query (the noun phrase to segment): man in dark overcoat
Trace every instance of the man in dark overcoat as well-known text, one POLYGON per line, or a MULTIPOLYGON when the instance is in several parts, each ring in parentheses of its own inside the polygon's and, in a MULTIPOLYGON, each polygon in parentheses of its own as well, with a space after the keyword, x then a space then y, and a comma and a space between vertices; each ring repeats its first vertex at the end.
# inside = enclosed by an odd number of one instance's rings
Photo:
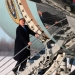
MULTIPOLYGON (((15 50, 14 50, 14 55, 16 55, 18 52, 21 51, 25 46, 27 46, 27 45, 30 46, 32 43, 30 42, 30 39, 29 39, 29 34, 33 35, 33 36, 38 37, 39 35, 32 31, 27 25, 25 25, 25 19, 24 18, 22 18, 19 20, 19 25, 16 30, 16 29, 15 50)), ((17 62, 16 66, 15 66, 16 68, 13 69, 13 72, 15 73, 15 75, 18 75, 16 73, 18 69, 18 67, 16 67, 17 65, 19 65, 23 60, 24 62, 20 65, 19 71, 23 71, 26 65, 27 60, 25 60, 27 58, 30 56, 30 50, 28 48, 26 48, 16 56, 14 58, 17 62), (24 60, 25 60, 25 61, 24 60)), ((29 47, 30 48, 30 47, 29 47)))

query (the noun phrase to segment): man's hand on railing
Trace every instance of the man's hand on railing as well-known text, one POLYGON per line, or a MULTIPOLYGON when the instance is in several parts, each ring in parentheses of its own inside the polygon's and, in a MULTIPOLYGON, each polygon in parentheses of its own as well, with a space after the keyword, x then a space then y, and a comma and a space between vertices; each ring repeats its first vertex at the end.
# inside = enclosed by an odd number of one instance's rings
POLYGON ((28 42, 29 47, 32 43, 30 42, 28 42))
POLYGON ((50 27, 47 25, 44 27, 47 29, 50 27))
POLYGON ((35 37, 38 38, 39 36, 39 34, 35 34, 35 37))
POLYGON ((55 24, 58 24, 60 22, 56 21, 55 24))

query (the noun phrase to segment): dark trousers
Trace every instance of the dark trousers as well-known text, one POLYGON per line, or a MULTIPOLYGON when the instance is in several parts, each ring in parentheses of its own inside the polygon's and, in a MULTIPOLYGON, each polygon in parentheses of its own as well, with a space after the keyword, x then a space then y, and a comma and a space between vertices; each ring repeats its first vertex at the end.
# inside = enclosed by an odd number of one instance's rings
POLYGON ((17 63, 16 63, 15 68, 13 70, 14 73, 17 72, 19 66, 18 65, 20 64, 19 72, 22 69, 26 67, 27 59, 26 58, 21 58, 19 61, 17 61, 17 63), (22 64, 19 63, 23 62, 22 64), (25 60, 26 59, 26 60, 25 60), (24 61, 24 62, 23 61, 24 61))
POLYGON ((75 70, 74 70, 68 75, 75 75, 75 70))

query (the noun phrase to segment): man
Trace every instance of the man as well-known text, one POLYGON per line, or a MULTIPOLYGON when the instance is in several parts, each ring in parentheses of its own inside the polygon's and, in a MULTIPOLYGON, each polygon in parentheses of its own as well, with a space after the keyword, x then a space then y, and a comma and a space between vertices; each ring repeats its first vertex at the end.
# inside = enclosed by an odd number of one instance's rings
POLYGON ((56 21, 55 16, 54 16, 47 12, 44 12, 38 11, 38 13, 42 22, 47 29, 49 26, 50 25, 52 25, 55 24, 53 23, 58 24, 58 21, 56 21), (46 22, 46 26, 45 24, 46 22))
MULTIPOLYGON (((26 46, 29 45, 30 46, 32 43, 30 42, 30 40, 29 40, 29 34, 31 34, 34 35, 35 37, 38 37, 39 35, 35 33, 33 31, 29 29, 29 27, 27 25, 25 25, 25 19, 24 18, 22 18, 19 20, 19 26, 17 27, 17 29, 16 29, 16 39, 15 39, 15 52, 14 52, 14 56, 16 54, 20 51, 26 46)), ((17 73, 18 67, 16 67, 17 65, 19 65, 22 61, 24 61, 23 63, 20 65, 19 71, 24 71, 24 69, 26 65, 27 60, 24 59, 28 58, 28 56, 30 56, 30 50, 27 49, 31 47, 29 47, 23 50, 22 52, 15 57, 14 58, 17 61, 17 63, 15 67, 17 68, 13 69, 13 71, 15 73, 15 75, 17 75, 16 73, 17 73), (24 60, 25 60, 25 61, 24 60)))
POLYGON ((54 16, 47 12, 43 12, 43 13, 40 11, 38 11, 38 13, 42 22, 46 29, 47 29, 49 30, 47 31, 52 35, 58 28, 58 24, 59 26, 58 21, 56 21, 57 19, 58 18, 54 16), (52 25, 55 24, 55 26, 54 26, 50 29, 47 28, 50 28, 51 24, 52 25))

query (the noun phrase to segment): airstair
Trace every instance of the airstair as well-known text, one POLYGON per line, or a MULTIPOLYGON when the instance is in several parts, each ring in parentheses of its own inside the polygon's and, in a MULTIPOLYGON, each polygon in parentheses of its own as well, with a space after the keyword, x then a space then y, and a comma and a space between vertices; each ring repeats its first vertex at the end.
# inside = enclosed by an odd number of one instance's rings
MULTIPOLYGON (((62 63, 65 61, 63 61, 66 57, 67 55, 65 54, 71 55, 69 56, 73 56, 73 58, 75 57, 74 53, 72 51, 68 50, 70 48, 71 50, 72 44, 75 45, 73 44, 75 44, 75 43, 74 43, 71 42, 73 41, 70 40, 75 39, 75 34, 73 32, 72 28, 67 24, 65 25, 61 25, 61 27, 57 29, 59 30, 55 31, 53 32, 55 33, 53 33, 51 38, 53 37, 56 42, 52 41, 52 39, 48 39, 44 42, 44 44, 45 48, 43 49, 34 56, 30 58, 32 59, 28 60, 28 61, 27 65, 24 71, 22 72, 17 73, 20 75, 52 75, 53 72, 54 74, 55 70, 57 74, 59 67, 61 70, 62 63), (63 29, 64 33, 62 34, 60 33, 63 29), (63 51, 61 52, 60 50, 62 49, 63 51)), ((0 65, 0 69, 2 67, 7 63, 14 57, 19 54, 22 50, 28 47, 27 45, 26 47, 21 50, 21 51, 10 59, 1 66, 0 65)), ((7 66, 7 67, 0 72, 0 73, 4 71, 6 69, 12 64, 15 62, 12 62, 11 64, 7 66)), ((49 30, 50 33, 50 28, 52 28, 56 25, 55 24, 47 30, 49 30)), ((61 19, 61 21, 58 22, 62 24, 63 19, 62 21, 61 19)), ((13 70, 9 71, 6 75, 7 75, 13 70)), ((20 66, 20 64, 24 62, 24 61, 22 62, 18 65, 16 66, 20 66)), ((5 57, 1 60, 2 61, 3 61, 5 57)), ((65 72, 65 68, 63 68, 64 70, 65 72)), ((62 74, 64 73, 60 74, 60 75, 64 75, 62 74)), ((68 73, 69 74, 64 74, 66 75, 70 74, 68 73)), ((33 43, 35 41, 34 39, 33 43)), ((58 72, 61 73, 61 72, 62 71, 58 72)), ((64 67, 66 67, 65 65, 64 67)), ((13 73, 12 75, 14 75, 13 73)))
MULTIPOLYGON (((55 24, 54 24, 50 27, 47 29, 50 35, 51 35, 49 39, 46 35, 46 34, 39 29, 39 26, 34 26, 32 27, 36 33, 37 32, 37 30, 40 35, 38 39, 39 39, 38 42, 40 39, 42 44, 43 43, 45 48, 41 50, 32 57, 31 56, 29 61, 28 59, 27 65, 24 71, 20 72, 18 71, 17 75, 52 75, 54 73, 55 73, 54 75, 68 75, 71 73, 67 71, 66 61, 64 61, 67 57, 71 58, 75 58, 75 56, 74 51, 75 51, 72 46, 74 46, 75 44, 75 34, 73 28, 68 24, 63 24, 63 21, 67 19, 68 21, 68 17, 67 17, 63 19, 58 22, 60 25, 60 27, 58 27, 58 25, 56 30, 54 29, 52 34, 50 34, 51 30, 57 25, 55 24), (73 52, 72 50, 73 48, 73 52)), ((24 18, 25 18, 27 22, 29 20, 31 21, 27 24, 33 24, 32 20, 28 17, 26 17, 27 13, 25 11, 21 10, 24 18)), ((25 47, 19 52, 11 58, 6 62, 3 63, 0 67, 1 68, 16 56, 26 48, 28 48, 28 45, 25 47)), ((5 70, 11 65, 16 61, 14 61, 11 63, 3 69, 0 71, 0 75, 5 70)), ((20 5, 20 0, 17 0, 18 2, 19 7, 22 8, 23 8, 21 4, 20 5)), ((0 60, 0 62, 4 60, 10 53, 9 54, 0 60)), ((21 65, 26 59, 23 61, 18 65, 16 67, 21 65)), ((9 71, 7 74, 4 75, 9 75, 9 73, 14 69, 10 70, 9 71)), ((36 40, 37 39, 33 40, 33 42, 37 41, 36 40)), ((15 75, 13 72, 12 75, 15 75)))

